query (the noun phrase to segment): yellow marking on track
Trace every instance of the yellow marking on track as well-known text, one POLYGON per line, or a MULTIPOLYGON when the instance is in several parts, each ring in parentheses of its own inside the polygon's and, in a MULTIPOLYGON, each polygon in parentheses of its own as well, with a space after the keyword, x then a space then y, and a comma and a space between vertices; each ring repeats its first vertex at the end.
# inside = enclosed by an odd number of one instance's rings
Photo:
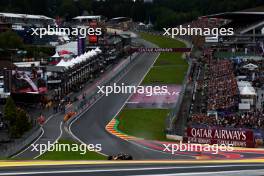
POLYGON ((210 158, 210 156, 202 155, 200 156, 199 156, 194 157, 198 160, 209 160, 210 158))
MULTIPOLYGON (((114 129, 114 127, 116 123, 116 119, 113 119, 107 124, 106 129, 107 131, 112 134, 122 139, 127 140, 137 140, 137 138, 132 136, 127 135, 119 132, 114 129)), ((257 152, 259 151, 264 152, 264 149, 256 148, 249 148, 237 147, 233 147, 233 152, 257 152)), ((210 159, 206 156, 198 156, 197 159, 210 159)))
POLYGON ((113 119, 107 124, 106 129, 107 131, 112 134, 122 139, 127 140, 131 140, 136 139, 135 137, 124 134, 119 132, 114 129, 116 122, 116 121, 117 120, 113 119))
POLYGON ((251 159, 231 160, 158 160, 152 160, 132 161, 1 161, 0 163, 0 167, 9 167, 28 166, 41 166, 70 165, 90 165, 117 164, 220 164, 245 163, 245 164, 250 163, 264 163, 264 158, 262 159, 251 159))

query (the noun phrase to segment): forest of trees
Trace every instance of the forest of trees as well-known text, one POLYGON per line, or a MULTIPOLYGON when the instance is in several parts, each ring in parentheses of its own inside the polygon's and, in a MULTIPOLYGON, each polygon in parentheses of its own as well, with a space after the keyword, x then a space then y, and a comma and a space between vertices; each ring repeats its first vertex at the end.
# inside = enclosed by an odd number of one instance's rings
POLYGON ((78 15, 99 14, 109 18, 120 16, 132 17, 135 21, 148 22, 149 20, 158 28, 175 25, 192 20, 198 16, 203 15, 221 12, 234 11, 256 7, 257 6, 264 5, 264 0, 153 0, 153 3, 144 3, 144 0, 136 0, 135 2, 132 0, 39 0, 0 0, 0 12, 12 12, 34 14, 40 14, 55 18, 55 17, 60 16, 67 20, 78 15))

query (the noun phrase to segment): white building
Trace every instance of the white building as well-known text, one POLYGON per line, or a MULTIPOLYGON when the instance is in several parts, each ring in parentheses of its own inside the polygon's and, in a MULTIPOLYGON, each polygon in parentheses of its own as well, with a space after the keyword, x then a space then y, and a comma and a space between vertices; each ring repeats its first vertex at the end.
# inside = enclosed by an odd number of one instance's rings
POLYGON ((256 102, 256 91, 255 89, 250 82, 246 81, 238 81, 237 83, 238 85, 240 96, 239 110, 249 110, 255 106, 256 102))

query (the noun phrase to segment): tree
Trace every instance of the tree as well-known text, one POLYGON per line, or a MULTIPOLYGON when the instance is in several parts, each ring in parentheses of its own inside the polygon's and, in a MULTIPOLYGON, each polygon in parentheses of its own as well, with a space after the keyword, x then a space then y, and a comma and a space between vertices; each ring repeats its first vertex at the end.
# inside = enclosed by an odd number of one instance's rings
POLYGON ((172 27, 170 26, 174 27, 174 25, 178 22, 177 19, 176 13, 172 10, 169 9, 169 8, 159 7, 161 8, 157 8, 155 12, 158 14, 156 21, 156 24, 155 25, 157 29, 161 29, 165 27, 172 27))
POLYGON ((17 111, 17 118, 15 124, 15 135, 13 136, 18 137, 19 137, 23 135, 24 133, 30 129, 31 125, 31 121, 28 115, 25 110, 24 110, 20 108, 18 108, 17 111))
POLYGON ((58 8, 59 15, 63 17, 67 20, 71 20, 73 17, 78 16, 80 12, 79 11, 78 6, 77 8, 78 1, 68 0, 64 0, 60 5, 59 10, 58 8))
POLYGON ((23 46, 23 41, 15 32, 8 30, 10 31, 8 31, 1 33, 0 34, 0 48, 7 49, 11 49, 22 48, 23 46))
POLYGON ((10 97, 8 97, 6 103, 4 107, 4 119, 8 121, 11 126, 14 125, 17 115, 16 106, 12 98, 10 97))
MULTIPOLYGON (((103 15, 109 18, 120 16, 125 16, 130 17, 137 21, 148 21, 149 18, 154 19, 158 19, 157 18, 159 14, 153 14, 156 17, 150 16, 149 12, 156 8, 167 8, 175 12, 177 16, 179 13, 186 13, 186 16, 196 10, 199 14, 204 15, 228 11, 236 11, 256 7, 264 4, 264 0, 221 0, 223 1, 215 0, 192 0, 188 1, 184 0, 153 0, 153 3, 144 3, 144 0, 74 0, 43 0, 39 1, 33 0, 14 0, 10 1, 4 0, 0 0, 0 12, 7 12, 33 14, 45 15, 54 18, 59 15, 59 16, 64 17, 70 20, 72 17, 83 14, 83 12, 87 12, 91 14, 103 15)), ((182 18, 183 22, 188 22, 189 18, 182 18)), ((152 23, 160 23, 155 20, 152 23)), ((156 24, 160 26, 162 25, 156 24)))
POLYGON ((16 138, 20 137, 27 131, 32 127, 32 123, 30 118, 26 111, 20 108, 17 108, 12 98, 10 97, 9 96, 4 107, 4 119, 8 121, 9 123, 9 129, 11 136, 16 138))
POLYGON ((17 108, 17 115, 16 119, 14 123, 10 128, 11 137, 18 138, 20 137, 32 127, 32 124, 28 114, 27 115, 26 111, 20 108, 17 108))

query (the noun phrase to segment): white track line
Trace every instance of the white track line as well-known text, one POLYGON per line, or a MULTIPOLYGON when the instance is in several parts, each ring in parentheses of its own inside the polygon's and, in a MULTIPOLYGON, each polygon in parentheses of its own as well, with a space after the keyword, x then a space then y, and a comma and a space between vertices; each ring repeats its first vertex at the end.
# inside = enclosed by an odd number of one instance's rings
MULTIPOLYGON (((28 147, 21 151, 17 154, 11 157, 12 158, 18 157, 20 155, 25 152, 30 148, 32 144, 34 144, 44 135, 45 131, 43 127, 41 127, 41 131, 42 131, 40 136, 31 143, 28 145, 28 147)), ((58 114, 60 113, 58 111, 58 113, 50 115, 44 123, 43 125, 44 125, 50 120, 58 114)))
MULTIPOLYGON (((68 129, 70 130, 67 130, 72 137, 76 139, 75 140, 79 141, 81 144, 85 144, 85 145, 87 144, 80 139, 72 132, 71 127, 81 116, 82 118, 82 115, 86 113, 89 109, 101 99, 106 95, 104 95, 100 97, 94 102, 86 109, 82 112, 72 121, 70 123, 68 129)), ((102 153, 98 151, 96 152, 102 155, 107 156, 107 155, 102 153)))
POLYGON ((26 151, 30 148, 32 144, 34 144, 42 137, 44 133, 44 130, 41 126, 41 132, 40 136, 36 139, 27 147, 26 148, 15 155, 14 155, 10 158, 14 158, 17 157, 26 151))
MULTIPOLYGON (((65 170, 45 171, 40 171, 16 172, 12 172, 0 173, 0 176, 13 175, 28 175, 47 174, 56 174, 75 173, 89 173, 108 172, 119 172, 138 171, 144 171, 161 170, 165 170, 184 169, 192 169, 211 168, 227 168, 238 167, 253 166, 257 166, 255 165, 218 165, 214 166, 185 166, 165 167, 142 167, 136 168, 138 167, 132 168, 125 168, 105 169, 93 169, 95 170, 87 169, 79 169, 65 170)), ((185 174, 186 175, 196 175, 204 173, 202 172, 198 171, 200 172, 182 173, 178 173, 179 176, 179 174, 181 175, 185 174)), ((210 172, 212 173, 231 172, 236 172, 234 171, 221 171, 217 172, 210 172)), ((242 170, 243 173, 245 171, 254 171, 254 169, 249 169, 251 170, 242 170)), ((209 172, 204 172, 207 173, 211 173, 209 172)), ((157 174, 155 175, 159 175, 161 174, 157 174)), ((259 171, 263 171, 263 168, 262 170, 259 171)), ((241 172, 241 170, 240 169, 239 171, 241 172)))
MULTIPOLYGON (((71 136, 81 143, 82 144, 87 144, 80 139, 72 132, 71 128, 74 123, 85 113, 91 108, 92 108, 94 104, 95 104, 101 99, 105 96, 105 94, 100 97, 94 102, 86 109, 82 112, 72 121, 70 123, 68 128, 70 129, 68 130, 67 130, 71 136)), ((126 74, 124 74, 119 78, 118 78, 116 82, 119 82, 132 68, 133 67, 129 68, 126 72, 126 74)), ((105 154, 97 151, 97 153, 102 154, 100 155, 109 156, 105 154)), ((134 64, 133 62, 132 64, 134 64)))
MULTIPOLYGON (((58 143, 58 141, 61 137, 63 132, 62 129, 63 122, 61 122, 60 125, 60 134, 57 138, 52 144, 55 144, 57 141, 58 143)), ((48 151, 48 148, 47 150, 33 158, 34 159, 36 159, 48 151)))
POLYGON ((133 175, 136 176, 187 176, 198 175, 205 176, 203 175, 208 175, 213 176, 211 175, 218 176, 241 176, 243 172, 243 176, 263 176, 264 170, 257 170, 251 169, 253 170, 243 170, 225 171, 218 171, 197 172, 181 173, 163 174, 156 174, 138 175, 133 175))

